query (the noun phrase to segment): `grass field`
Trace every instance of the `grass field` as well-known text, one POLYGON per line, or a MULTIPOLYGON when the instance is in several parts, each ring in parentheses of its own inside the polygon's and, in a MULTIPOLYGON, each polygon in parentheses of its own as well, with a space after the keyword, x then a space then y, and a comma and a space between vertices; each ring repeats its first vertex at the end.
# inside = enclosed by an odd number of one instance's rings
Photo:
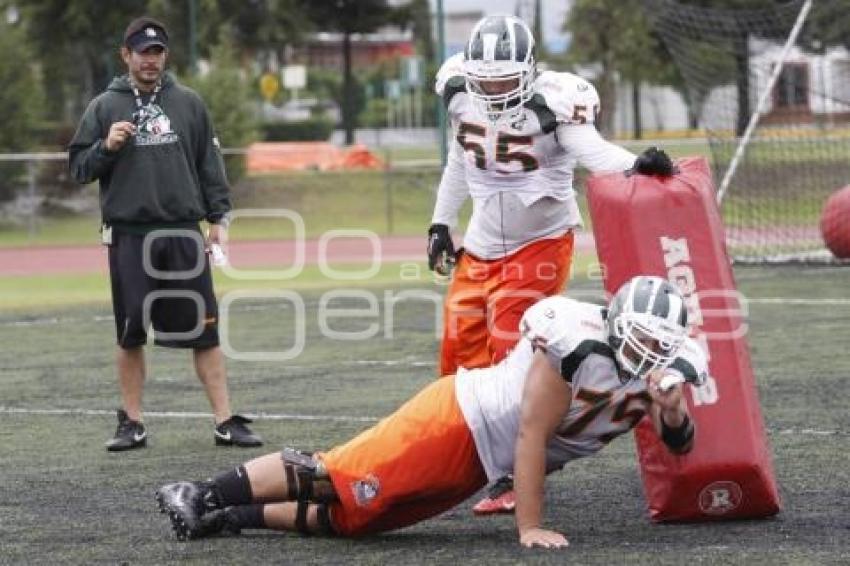
MULTIPOLYGON (((511 518, 472 520, 469 503, 435 519, 396 533, 355 541, 321 539, 263 533, 186 543, 176 542, 153 502, 153 489, 170 480, 207 476, 282 445, 319 449, 341 442, 393 408, 434 377, 436 345, 434 302, 409 300, 396 303, 391 317, 335 319, 331 326, 338 331, 358 331, 377 321, 377 335, 369 340, 343 342, 321 337, 318 306, 326 289, 303 288, 307 316, 302 328, 285 304, 250 301, 235 305, 229 322, 231 346, 236 350, 283 350, 292 346, 296 329, 304 329, 307 344, 300 356, 288 362, 228 361, 235 409, 267 415, 254 426, 268 441, 267 448, 247 450, 214 448, 209 410, 185 352, 150 349, 146 405, 151 444, 145 451, 108 455, 102 444, 113 431, 117 395, 111 349, 113 329, 108 305, 99 303, 0 313, 0 478, 0 564, 210 564, 320 563, 325 564, 495 563, 808 564, 846 564, 850 559, 850 413, 847 409, 850 360, 846 355, 850 270, 793 268, 738 268, 739 288, 751 299, 749 340, 784 507, 777 519, 692 525, 652 525, 646 517, 631 438, 618 439, 599 455, 575 463, 547 480, 547 524, 564 530, 573 543, 565 552, 525 551, 518 547, 511 518)), ((404 287, 385 281, 372 288, 386 314, 384 298, 405 291, 441 292, 443 288, 426 282, 404 287)), ((600 292, 600 284, 577 275, 570 292, 583 297, 600 292)), ((362 301, 347 306, 364 309, 362 301)))

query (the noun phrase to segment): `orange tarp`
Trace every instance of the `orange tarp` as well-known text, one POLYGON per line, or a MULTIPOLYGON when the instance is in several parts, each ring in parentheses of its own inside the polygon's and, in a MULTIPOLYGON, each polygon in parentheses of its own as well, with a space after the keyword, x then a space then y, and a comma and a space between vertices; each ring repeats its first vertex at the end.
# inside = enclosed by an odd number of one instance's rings
POLYGON ((301 170, 377 169, 384 168, 384 162, 368 150, 365 146, 358 144, 345 148, 340 148, 328 142, 262 142, 249 145, 246 157, 246 166, 248 171, 253 173, 301 170))

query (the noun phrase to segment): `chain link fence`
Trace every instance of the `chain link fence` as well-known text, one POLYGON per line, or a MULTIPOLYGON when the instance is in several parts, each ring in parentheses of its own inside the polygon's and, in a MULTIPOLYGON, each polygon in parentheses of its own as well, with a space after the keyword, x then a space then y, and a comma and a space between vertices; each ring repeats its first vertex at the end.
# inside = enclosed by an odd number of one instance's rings
MULTIPOLYGON (((411 157, 411 151, 399 151, 384 147, 374 151, 383 162, 383 168, 375 170, 298 171, 269 174, 243 174, 246 148, 223 149, 226 169, 231 174, 234 207, 267 208, 289 208, 311 220, 316 229, 307 234, 336 225, 352 227, 362 225, 382 235, 424 235, 429 222, 441 170, 439 158, 411 157)), ((0 234, 13 232, 33 239, 53 223, 71 220, 91 221, 92 230, 99 224, 100 214, 97 182, 83 187, 69 177, 66 152, 0 154, 0 234)))

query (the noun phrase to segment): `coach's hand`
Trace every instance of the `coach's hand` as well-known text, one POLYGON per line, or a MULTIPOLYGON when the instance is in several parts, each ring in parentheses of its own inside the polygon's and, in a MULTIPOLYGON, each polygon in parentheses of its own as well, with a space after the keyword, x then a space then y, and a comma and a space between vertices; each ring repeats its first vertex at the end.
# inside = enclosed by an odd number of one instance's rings
POLYGON ((429 269, 436 272, 441 275, 445 276, 449 275, 456 260, 456 254, 450 232, 448 226, 443 224, 432 224, 428 231, 428 242, 427 249, 429 269))
POLYGON ((227 235, 228 237, 227 229, 221 224, 210 224, 206 243, 208 247, 210 244, 227 245, 227 235))
POLYGON ((674 164, 666 152, 655 147, 650 147, 638 156, 631 171, 645 175, 656 175, 667 177, 674 175, 674 164))
POLYGON ((127 140, 135 134, 136 130, 135 125, 128 121, 120 121, 112 124, 105 142, 105 149, 110 152, 115 152, 121 149, 126 144, 127 140))
POLYGON ((520 543, 525 547, 529 548, 533 547, 556 548, 562 548, 567 547, 569 543, 565 536, 560 533, 540 528, 530 528, 523 530, 520 534, 520 543))

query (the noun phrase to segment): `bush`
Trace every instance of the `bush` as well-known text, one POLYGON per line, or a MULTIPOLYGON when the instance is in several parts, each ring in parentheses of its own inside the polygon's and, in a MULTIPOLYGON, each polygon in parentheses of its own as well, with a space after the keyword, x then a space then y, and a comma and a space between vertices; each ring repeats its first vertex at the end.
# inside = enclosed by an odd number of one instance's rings
MULTIPOLYGON (((237 61, 235 49, 227 34, 222 31, 218 45, 212 48, 211 57, 211 71, 204 76, 185 79, 186 84, 197 91, 204 100, 210 112, 215 130, 223 148, 239 148, 247 146, 258 138, 258 130, 254 107, 252 83, 244 78, 237 61)), ((227 174, 231 183, 235 183, 244 174, 244 160, 228 160, 227 174)))
POLYGON ((370 128, 381 128, 388 127, 387 119, 388 103, 387 99, 381 98, 371 98, 368 102, 364 111, 360 114, 358 122, 360 126, 370 128))
POLYGON ((330 137, 334 128, 334 121, 324 118, 312 118, 304 121, 286 122, 273 122, 262 124, 263 138, 266 141, 327 141, 330 137))
MULTIPOLYGON (((30 53, 21 30, 6 26, 5 22, 0 22, 0 52, 4 53, 0 61, 0 129, 0 152, 24 152, 34 150, 37 141, 33 131, 43 109, 41 84, 37 79, 30 53)), ((14 198, 16 187, 16 179, 25 174, 25 166, 20 163, 12 162, 3 164, 0 180, 0 200, 5 201, 14 198)))

